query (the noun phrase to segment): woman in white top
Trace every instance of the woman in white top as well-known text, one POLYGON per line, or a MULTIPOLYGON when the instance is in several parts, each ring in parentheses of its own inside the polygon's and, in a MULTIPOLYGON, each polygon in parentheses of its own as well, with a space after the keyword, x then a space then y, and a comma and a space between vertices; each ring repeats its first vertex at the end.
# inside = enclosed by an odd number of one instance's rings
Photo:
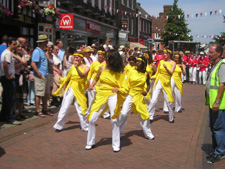
POLYGON ((112 46, 111 43, 111 39, 109 38, 107 38, 106 42, 103 46, 106 52, 107 51, 114 48, 112 46))
POLYGON ((74 61, 74 57, 73 55, 75 51, 75 48, 70 46, 68 46, 65 51, 64 57, 63 60, 63 66, 66 73, 65 76, 67 75, 68 71, 69 71, 71 66, 72 66, 74 61))

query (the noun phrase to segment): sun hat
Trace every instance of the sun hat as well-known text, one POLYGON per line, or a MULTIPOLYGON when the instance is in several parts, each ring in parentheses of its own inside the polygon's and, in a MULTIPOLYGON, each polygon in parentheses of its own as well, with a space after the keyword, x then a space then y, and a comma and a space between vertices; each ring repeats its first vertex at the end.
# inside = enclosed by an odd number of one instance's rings
POLYGON ((88 52, 93 52, 93 49, 89 46, 88 46, 84 48, 83 51, 83 52, 87 53, 88 52))
POLYGON ((48 35, 42 34, 44 35, 39 35, 38 37, 38 41, 36 41, 37 43, 49 41, 48 37, 46 36, 48 35))

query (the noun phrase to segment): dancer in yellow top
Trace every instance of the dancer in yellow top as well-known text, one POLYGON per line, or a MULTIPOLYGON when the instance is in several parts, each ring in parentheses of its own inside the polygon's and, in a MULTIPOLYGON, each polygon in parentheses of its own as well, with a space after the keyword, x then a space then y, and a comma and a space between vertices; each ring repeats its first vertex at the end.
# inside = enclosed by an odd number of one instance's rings
MULTIPOLYGON (((181 113, 182 109, 182 104, 183 86, 181 74, 184 76, 186 75, 186 69, 184 64, 182 64, 182 60, 180 55, 176 54, 174 58, 175 63, 176 61, 176 66, 173 74, 171 80, 171 87, 173 92, 173 96, 175 99, 175 112, 177 112, 181 113)), ((164 104, 164 112, 167 113, 168 111, 168 106, 167 108, 165 101, 164 104)))
POLYGON ((63 94, 63 98, 62 105, 59 112, 57 121, 54 127, 56 130, 56 132, 60 132, 63 129, 69 108, 72 103, 74 98, 74 105, 75 107, 80 120, 81 130, 86 131, 88 131, 88 124, 86 112, 87 110, 87 100, 85 94, 85 84, 88 72, 89 72, 89 67, 84 65, 84 63, 83 54, 75 53, 74 56, 74 65, 72 65, 68 73, 66 78, 61 78, 61 84, 58 90, 54 93, 53 92, 53 96, 62 96, 63 94), (64 93, 60 94, 60 90, 64 88, 64 87, 67 83, 69 83, 68 84, 64 93))
POLYGON ((144 52, 143 55, 147 61, 147 63, 146 72, 147 72, 149 76, 150 82, 150 87, 149 91, 145 97, 147 105, 147 109, 149 110, 151 100, 151 96, 152 90, 154 83, 154 79, 150 79, 152 77, 153 73, 155 73, 157 71, 157 67, 156 66, 153 62, 152 57, 153 56, 149 55, 149 52, 144 52))
POLYGON ((143 57, 139 57, 136 62, 136 66, 137 68, 131 71, 130 72, 125 82, 125 88, 128 93, 126 97, 125 101, 123 104, 121 113, 119 117, 120 125, 120 127, 121 133, 124 128, 127 122, 129 110, 130 111, 132 107, 132 109, 135 114, 139 113, 140 123, 141 126, 143 130, 145 137, 149 139, 154 139, 154 136, 151 131, 150 127, 149 114, 147 110, 147 104, 144 98, 147 94, 150 87, 149 84, 149 77, 148 73, 146 73, 147 60, 143 57), (147 89, 145 92, 144 87, 145 89, 145 83, 147 83, 147 89))
POLYGON ((98 51, 97 52, 98 56, 98 60, 92 63, 90 67, 90 70, 87 77, 88 81, 88 85, 89 85, 87 92, 88 96, 88 107, 89 105, 87 113, 88 115, 90 112, 91 107, 93 103, 96 93, 96 89, 95 88, 92 84, 93 81, 96 76, 98 71, 101 66, 106 64, 104 56, 105 52, 101 50, 100 50, 98 51))
MULTIPOLYGON (((121 95, 126 92, 125 91, 122 87, 123 79, 124 81, 123 66, 123 61, 120 55, 117 51, 113 50, 109 50, 107 53, 106 60, 106 66, 102 66, 99 70, 99 71, 92 84, 94 87, 97 81, 99 83, 98 84, 96 88, 97 92, 95 99, 93 105, 92 103, 91 111, 88 117, 89 123, 89 129, 87 137, 87 144, 85 148, 87 150, 88 150, 92 149, 96 142, 96 131, 95 124, 98 118, 105 110, 109 109, 112 118, 116 111, 120 111, 120 107, 121 107, 123 102, 121 102, 122 98, 121 95)), ((115 119, 111 118, 112 128, 112 147, 114 152, 116 152, 120 151, 120 133, 119 122, 117 118, 115 119)))
POLYGON ((131 56, 128 58, 129 64, 125 66, 124 70, 125 76, 128 75, 131 70, 135 69, 135 65, 136 59, 134 56, 131 56))
MULTIPOLYGON (((173 100, 171 84, 171 78, 175 69, 176 65, 177 64, 173 61, 171 59, 172 52, 171 51, 167 49, 168 50, 164 50, 164 55, 165 59, 160 61, 157 71, 155 75, 155 81, 153 89, 152 97, 149 110, 149 114, 150 122, 151 120, 152 122, 155 111, 155 107, 158 100, 158 96, 161 90, 163 91, 164 96, 164 100, 166 101, 169 111, 169 121, 170 123, 174 123, 173 110, 172 104, 173 100)), ((153 76, 152 79, 154 78, 153 76)))

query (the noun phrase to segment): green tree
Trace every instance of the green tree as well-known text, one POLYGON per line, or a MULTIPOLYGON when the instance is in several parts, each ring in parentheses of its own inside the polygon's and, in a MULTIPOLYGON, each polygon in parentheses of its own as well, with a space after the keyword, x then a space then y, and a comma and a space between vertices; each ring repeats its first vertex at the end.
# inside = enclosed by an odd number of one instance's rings
POLYGON ((216 41, 214 43, 222 45, 222 46, 225 45, 225 32, 222 32, 220 36, 216 36, 212 39, 216 41))
POLYGON ((161 32, 161 36, 163 40, 163 44, 168 45, 168 41, 171 40, 177 40, 192 41, 193 39, 193 37, 189 36, 187 36, 190 31, 191 30, 187 28, 188 25, 185 20, 183 16, 184 16, 184 13, 182 9, 180 8, 178 8, 178 0, 174 0, 174 3, 171 9, 166 15, 168 15, 169 16, 166 22, 165 26, 165 30, 162 34, 161 32))

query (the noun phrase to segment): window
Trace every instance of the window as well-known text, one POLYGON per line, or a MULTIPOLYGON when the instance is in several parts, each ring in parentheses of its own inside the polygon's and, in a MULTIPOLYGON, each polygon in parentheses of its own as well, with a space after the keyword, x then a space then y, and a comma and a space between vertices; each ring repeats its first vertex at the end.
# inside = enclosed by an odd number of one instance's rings
POLYGON ((133 36, 134 32, 134 19, 132 17, 131 22, 131 33, 133 36))
POLYGON ((127 0, 127 7, 130 7, 129 0, 127 0))
POLYGON ((148 32, 148 23, 146 21, 146 27, 145 32, 148 32))
POLYGON ((121 4, 124 4, 124 0, 121 0, 121 4))
POLYGON ((134 0, 131 0, 131 8, 134 9, 134 0))
POLYGON ((92 0, 92 7, 95 7, 95 0, 92 0))
POLYGON ((112 16, 112 0, 110 0, 109 4, 110 3, 109 5, 110 7, 110 11, 109 11, 112 16))
POLYGON ((48 1, 42 1, 38 2, 39 4, 39 6, 47 6, 51 4, 55 4, 55 0, 50 0, 48 1))
POLYGON ((87 4, 87 0, 83 0, 83 2, 87 4))
POLYGON ((104 0, 104 7, 106 14, 107 12, 107 0, 104 0))
POLYGON ((155 39, 160 39, 159 33, 155 33, 155 39))
POLYGON ((98 0, 99 10, 101 10, 101 0, 98 0))

